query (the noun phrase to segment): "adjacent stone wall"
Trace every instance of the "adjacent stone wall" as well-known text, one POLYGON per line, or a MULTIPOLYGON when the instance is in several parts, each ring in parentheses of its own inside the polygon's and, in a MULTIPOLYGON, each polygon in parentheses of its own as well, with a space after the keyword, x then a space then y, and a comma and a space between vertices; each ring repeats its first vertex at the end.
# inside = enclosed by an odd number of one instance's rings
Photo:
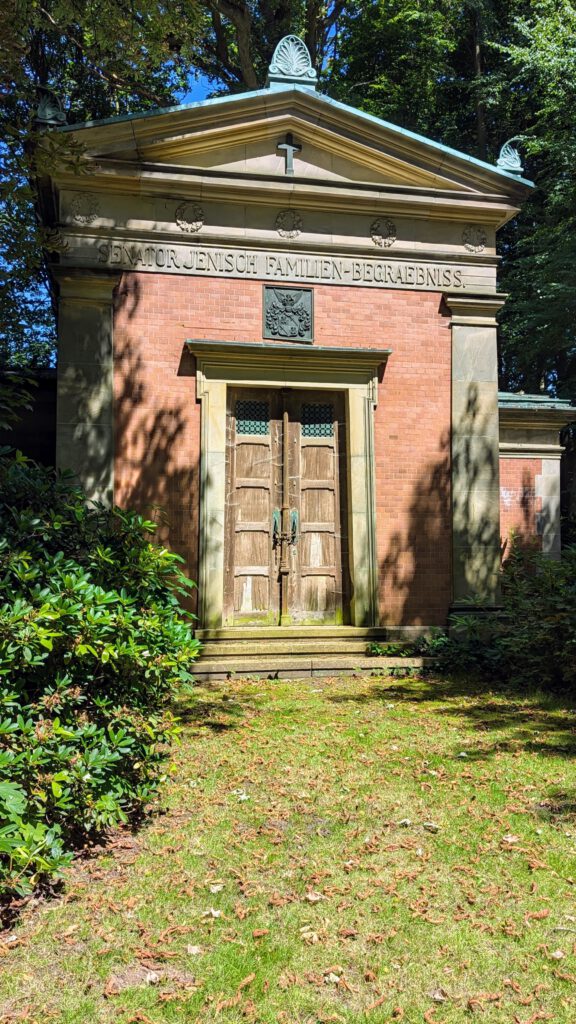
MULTIPOLYGON (((438 293, 325 286, 315 287, 315 345, 393 349, 380 387, 375 422, 376 512, 381 622, 392 624, 444 624, 451 598, 450 405, 451 354, 450 319, 438 293)), ((184 351, 185 339, 198 338, 246 342, 262 340, 262 282, 215 278, 197 278, 149 274, 124 274, 117 293, 114 331, 115 501, 153 514, 156 505, 163 519, 160 537, 182 554, 192 578, 198 575, 198 541, 200 420, 195 387, 193 358, 184 351)))

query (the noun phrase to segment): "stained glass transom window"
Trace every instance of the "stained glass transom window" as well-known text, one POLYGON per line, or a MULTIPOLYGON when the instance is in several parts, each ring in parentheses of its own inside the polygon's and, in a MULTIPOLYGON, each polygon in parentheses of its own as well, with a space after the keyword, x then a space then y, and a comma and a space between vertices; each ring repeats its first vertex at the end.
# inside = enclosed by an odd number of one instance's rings
POLYGON ((332 437, 334 434, 334 413, 332 404, 308 403, 303 403, 302 408, 302 437, 332 437))
POLYGON ((237 400, 235 412, 236 420, 236 434, 265 435, 269 435, 269 403, 265 401, 251 400, 237 400))

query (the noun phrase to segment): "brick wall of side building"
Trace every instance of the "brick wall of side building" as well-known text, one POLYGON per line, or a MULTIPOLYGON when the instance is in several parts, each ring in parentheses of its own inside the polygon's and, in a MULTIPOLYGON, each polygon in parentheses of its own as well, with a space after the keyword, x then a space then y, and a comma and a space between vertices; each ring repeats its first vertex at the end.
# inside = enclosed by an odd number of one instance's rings
POLYGON ((541 510, 542 500, 536 496, 536 477, 542 473, 542 458, 526 458, 500 457, 500 519, 501 539, 504 559, 509 551, 512 534, 516 535, 521 542, 541 544, 537 529, 537 515, 541 510))
MULTIPOLYGON (((321 285, 314 288, 315 345, 393 349, 381 384, 375 422, 376 500, 381 622, 389 624, 444 624, 451 598, 451 549, 449 468, 451 372, 449 318, 442 309, 440 294, 321 285)), ((199 493, 200 407, 196 401, 193 358, 183 348, 189 338, 245 342, 262 340, 262 282, 219 278, 197 278, 149 274, 125 274, 118 289, 115 319, 115 501, 162 515, 161 538, 184 556, 190 576, 197 577, 199 493)))

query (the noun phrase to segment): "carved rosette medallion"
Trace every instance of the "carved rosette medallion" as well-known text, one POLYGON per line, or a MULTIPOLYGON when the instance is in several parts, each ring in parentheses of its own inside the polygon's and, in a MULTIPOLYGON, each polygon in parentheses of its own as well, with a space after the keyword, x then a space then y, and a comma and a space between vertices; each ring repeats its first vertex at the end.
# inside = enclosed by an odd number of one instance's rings
POLYGON ((275 221, 275 227, 279 235, 284 238, 293 239, 299 236, 302 230, 302 218, 298 211, 291 209, 284 209, 279 212, 275 221))
POLYGON ((487 232, 483 226, 474 224, 470 224, 465 227, 462 234, 462 241, 466 250, 472 253, 480 253, 484 251, 487 241, 487 232))
POLYGON ((195 233, 200 231, 205 221, 205 216, 204 211, 200 205, 193 201, 184 201, 177 206, 175 213, 175 220, 177 225, 183 232, 190 233, 195 233))
POLYGON ((370 233, 372 240, 376 246, 388 248, 392 246, 396 240, 397 234, 396 226, 393 221, 386 217, 376 217, 373 221, 370 227, 370 233))
POLYGON ((100 211, 100 204, 97 196, 90 193, 83 193, 75 196, 71 202, 71 208, 73 220, 77 223, 83 225, 91 225, 97 218, 100 211))
POLYGON ((263 337, 273 339, 278 338, 297 342, 312 341, 313 335, 313 294, 312 289, 293 288, 281 288, 264 286, 264 322, 263 337))

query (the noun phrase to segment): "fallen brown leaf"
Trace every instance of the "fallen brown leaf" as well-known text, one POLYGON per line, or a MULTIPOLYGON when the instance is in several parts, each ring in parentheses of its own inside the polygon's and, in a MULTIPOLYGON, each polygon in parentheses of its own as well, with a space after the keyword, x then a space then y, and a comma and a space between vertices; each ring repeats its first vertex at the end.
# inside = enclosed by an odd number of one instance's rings
MULTIPOLYGON (((381 1006, 385 1002, 388 997, 385 994, 378 997, 373 1003, 366 1007, 365 1012, 367 1014, 377 1008, 381 1006)), ((393 1010, 393 1016, 395 1016, 399 1019, 397 1014, 393 1010)))
POLYGON ((525 922, 528 922, 530 920, 542 920, 550 916, 550 909, 543 909, 543 910, 531 912, 527 912, 524 917, 525 922))

